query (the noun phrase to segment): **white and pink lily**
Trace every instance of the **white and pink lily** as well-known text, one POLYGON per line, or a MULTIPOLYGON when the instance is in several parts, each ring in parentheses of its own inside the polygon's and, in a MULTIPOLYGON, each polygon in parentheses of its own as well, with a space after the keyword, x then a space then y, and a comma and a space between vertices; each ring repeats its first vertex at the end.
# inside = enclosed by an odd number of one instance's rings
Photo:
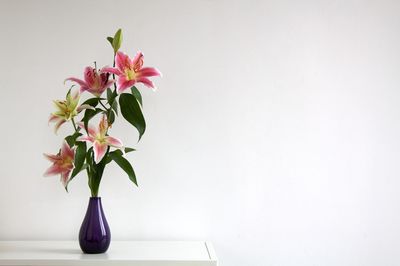
MULTIPOLYGON (((97 129, 88 124, 88 135, 79 137, 76 141, 84 141, 93 144, 94 155, 96 164, 98 164, 103 158, 106 153, 109 146, 114 147, 119 149, 123 148, 122 142, 118 139, 107 135, 107 131, 110 126, 105 115, 104 115, 101 120, 97 129)), ((83 129, 85 129, 83 122, 78 125, 83 129)))
POLYGON ((89 66, 85 68, 84 73, 84 80, 72 77, 66 79, 67 82, 67 80, 75 82, 79 84, 80 86, 80 92, 88 91, 89 92, 98 97, 100 97, 102 93, 114 83, 114 80, 109 80, 109 74, 107 73, 100 73, 95 69, 89 66))
POLYGON ((143 54, 139 51, 136 55, 132 60, 125 54, 122 52, 117 52, 115 58, 116 68, 110 67, 104 67, 100 72, 110 73, 114 74, 118 76, 117 85, 117 92, 120 93, 131 87, 136 83, 142 83, 148 87, 155 89, 154 83, 148 79, 148 77, 157 76, 162 76, 161 72, 156 69, 151 67, 143 67, 143 54))
POLYGON ((49 122, 55 122, 55 132, 56 134, 61 125, 70 120, 79 114, 82 110, 87 109, 95 109, 91 106, 86 104, 78 106, 80 98, 80 93, 77 91, 73 93, 69 92, 66 97, 66 100, 55 100, 54 103, 57 110, 50 115, 49 122))
POLYGON ((64 141, 61 148, 59 153, 55 155, 47 154, 43 154, 49 161, 54 164, 45 172, 44 176, 52 176, 60 174, 61 176, 61 181, 65 188, 66 187, 70 178, 72 170, 74 169, 74 165, 75 151, 64 141))

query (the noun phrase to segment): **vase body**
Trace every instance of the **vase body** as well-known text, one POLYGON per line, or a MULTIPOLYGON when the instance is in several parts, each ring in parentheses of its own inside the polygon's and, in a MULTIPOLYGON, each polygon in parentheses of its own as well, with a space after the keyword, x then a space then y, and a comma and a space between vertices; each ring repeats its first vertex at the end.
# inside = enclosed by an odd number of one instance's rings
POLYGON ((84 253, 93 254, 103 253, 106 252, 110 244, 111 239, 111 235, 109 227, 103 211, 102 205, 100 197, 90 197, 87 211, 79 232, 79 243, 81 248, 84 253))

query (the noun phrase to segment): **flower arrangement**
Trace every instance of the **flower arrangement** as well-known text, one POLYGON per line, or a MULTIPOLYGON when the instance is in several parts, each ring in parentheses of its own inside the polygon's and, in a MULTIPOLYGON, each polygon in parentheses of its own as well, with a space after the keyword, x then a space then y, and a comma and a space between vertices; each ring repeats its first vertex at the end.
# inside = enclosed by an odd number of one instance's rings
POLYGON ((136 128, 139 133, 139 140, 144 134, 146 126, 142 111, 142 96, 135 85, 139 83, 143 84, 147 87, 155 89, 154 83, 148 78, 162 75, 156 68, 148 67, 143 67, 143 54, 139 51, 132 59, 127 55, 119 50, 122 42, 122 32, 120 28, 114 36, 107 38, 113 49, 114 58, 112 67, 105 66, 99 70, 94 62, 94 68, 89 66, 84 69, 83 79, 71 77, 64 81, 74 83, 67 93, 65 100, 54 100, 56 111, 50 115, 49 123, 55 123, 54 128, 56 133, 61 126, 68 122, 73 130, 71 134, 65 137, 61 147, 57 154, 43 154, 52 163, 51 167, 45 172, 45 176, 61 175, 61 182, 68 192, 68 184, 82 171, 86 170, 92 197, 98 197, 99 187, 105 167, 113 161, 123 169, 133 183, 137 185, 135 173, 131 164, 123 155, 134 150, 133 148, 125 147, 120 139, 109 135, 110 130, 116 118, 121 114, 124 119, 136 128), (80 104, 81 94, 90 94, 94 96, 80 104), (94 117, 99 117, 100 123, 95 127, 91 122, 94 117), (75 84, 80 86, 79 90, 72 90, 75 84))

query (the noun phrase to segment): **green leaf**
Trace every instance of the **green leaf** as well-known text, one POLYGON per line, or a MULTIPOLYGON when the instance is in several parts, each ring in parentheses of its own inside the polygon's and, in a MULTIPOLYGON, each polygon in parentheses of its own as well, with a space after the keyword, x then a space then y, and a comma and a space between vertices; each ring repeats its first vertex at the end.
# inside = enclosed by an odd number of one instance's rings
POLYGON ((65 138, 66 141, 70 147, 73 147, 75 144, 77 138, 82 135, 81 133, 77 132, 75 132, 75 133, 66 137, 65 138))
POLYGON ((86 143, 84 142, 78 142, 77 147, 75 154, 74 166, 75 166, 73 170, 70 178, 67 183, 65 188, 68 193, 68 186, 69 184, 76 175, 81 171, 85 169, 86 169, 87 165, 84 165, 86 154, 86 143))
POLYGON ((112 157, 111 154, 116 154, 122 156, 123 156, 123 152, 121 150, 117 149, 118 150, 115 150, 109 153, 109 156, 107 156, 106 164, 110 163, 112 161, 112 157))
POLYGON ((135 173, 131 165, 128 160, 125 159, 121 154, 112 152, 108 155, 128 174, 130 180, 137 186, 138 186, 135 173))
POLYGON ((122 42, 122 31, 121 29, 117 29, 119 30, 115 33, 112 44, 115 54, 118 51, 121 46, 122 42))
POLYGON ((92 147, 90 148, 89 148, 86 154, 86 163, 88 164, 89 168, 90 171, 93 165, 92 155, 93 147, 92 147))
POLYGON ((72 172, 70 180, 76 176, 82 169, 85 160, 86 154, 86 142, 77 142, 77 148, 75 154, 74 167, 75 165, 73 172, 72 172))
POLYGON ((108 103, 114 111, 117 116, 118 114, 118 102, 114 100, 118 95, 116 91, 112 92, 112 91, 109 87, 107 90, 107 99, 108 103))
POLYGON ((88 166, 86 170, 87 170, 88 174, 88 178, 90 179, 93 173, 92 172, 94 161, 92 157, 93 149, 93 147, 90 147, 87 152, 86 155, 86 163, 88 166))
POLYGON ((98 195, 99 188, 100 184, 103 174, 106 165, 106 161, 108 150, 107 152, 103 159, 97 164, 93 161, 92 164, 92 171, 90 179, 90 183, 91 193, 92 197, 97 197, 98 195))
POLYGON ((135 97, 132 94, 122 93, 119 98, 119 102, 122 116, 139 131, 139 140, 140 140, 145 131, 146 127, 145 119, 144 118, 139 104, 135 97))
POLYGON ((115 97, 113 97, 113 93, 111 89, 109 88, 107 88, 107 100, 110 105, 111 105, 114 100, 115 97))
MULTIPOLYGON (((114 154, 114 153, 119 155, 122 156, 124 155, 124 153, 119 149, 115 150, 111 152, 110 153, 110 154, 114 154)), ((136 149, 128 147, 125 147, 124 151, 126 155, 126 153, 128 153, 134 151, 136 151, 136 149)), ((112 160, 110 156, 108 156, 106 162, 106 164, 110 163, 112 160)))
POLYGON ((87 104, 93 107, 96 107, 98 104, 101 98, 95 97, 96 98, 91 98, 82 103, 83 104, 87 104))
POLYGON ((140 92, 134 85, 132 88, 131 86, 132 95, 134 95, 137 100, 140 104, 142 106, 143 106, 142 101, 142 97, 140 92))
POLYGON ((99 113, 102 112, 103 112, 103 110, 99 108, 94 109, 96 110, 88 109, 86 109, 85 112, 84 116, 81 121, 85 122, 84 123, 84 126, 87 131, 87 125, 88 127, 89 120, 99 113))
POLYGON ((109 88, 107 88, 107 100, 111 105, 112 101, 112 90, 109 88))
POLYGON ((107 39, 113 48, 113 38, 111 37, 107 37, 107 39))
POLYGON ((107 156, 105 164, 109 164, 112 160, 110 155, 111 153, 107 156))
POLYGON ((128 147, 125 147, 124 151, 126 152, 124 153, 130 153, 128 152, 136 151, 136 149, 128 147))
POLYGON ((113 124, 115 120, 115 115, 114 111, 110 110, 108 120, 110 124, 113 124))
POLYGON ((112 108, 116 115, 118 115, 118 102, 116 101, 114 101, 111 107, 112 107, 112 108))

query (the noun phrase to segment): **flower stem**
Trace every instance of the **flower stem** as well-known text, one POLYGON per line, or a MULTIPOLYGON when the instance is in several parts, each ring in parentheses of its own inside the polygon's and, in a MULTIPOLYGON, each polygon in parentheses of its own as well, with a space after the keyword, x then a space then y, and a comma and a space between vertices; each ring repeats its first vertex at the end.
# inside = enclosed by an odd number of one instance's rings
POLYGON ((100 99, 99 103, 106 109, 107 112, 108 110, 108 109, 101 101, 100 99))
POLYGON ((102 106, 104 107, 107 114, 107 121, 109 124, 110 120, 110 116, 112 111, 111 109, 111 105, 112 104, 108 103, 110 106, 110 108, 108 108, 100 101, 99 101, 102 106))
MULTIPOLYGON (((115 58, 116 54, 114 51, 114 55, 113 66, 115 69, 115 58)), ((117 88, 116 85, 115 81, 113 85, 114 85, 114 92, 112 93, 115 93, 117 88)), ((115 74, 114 73, 112 74, 113 80, 115 80, 115 74)))
POLYGON ((72 118, 71 121, 75 131, 76 133, 78 131, 77 127, 75 123, 74 118, 72 118))

